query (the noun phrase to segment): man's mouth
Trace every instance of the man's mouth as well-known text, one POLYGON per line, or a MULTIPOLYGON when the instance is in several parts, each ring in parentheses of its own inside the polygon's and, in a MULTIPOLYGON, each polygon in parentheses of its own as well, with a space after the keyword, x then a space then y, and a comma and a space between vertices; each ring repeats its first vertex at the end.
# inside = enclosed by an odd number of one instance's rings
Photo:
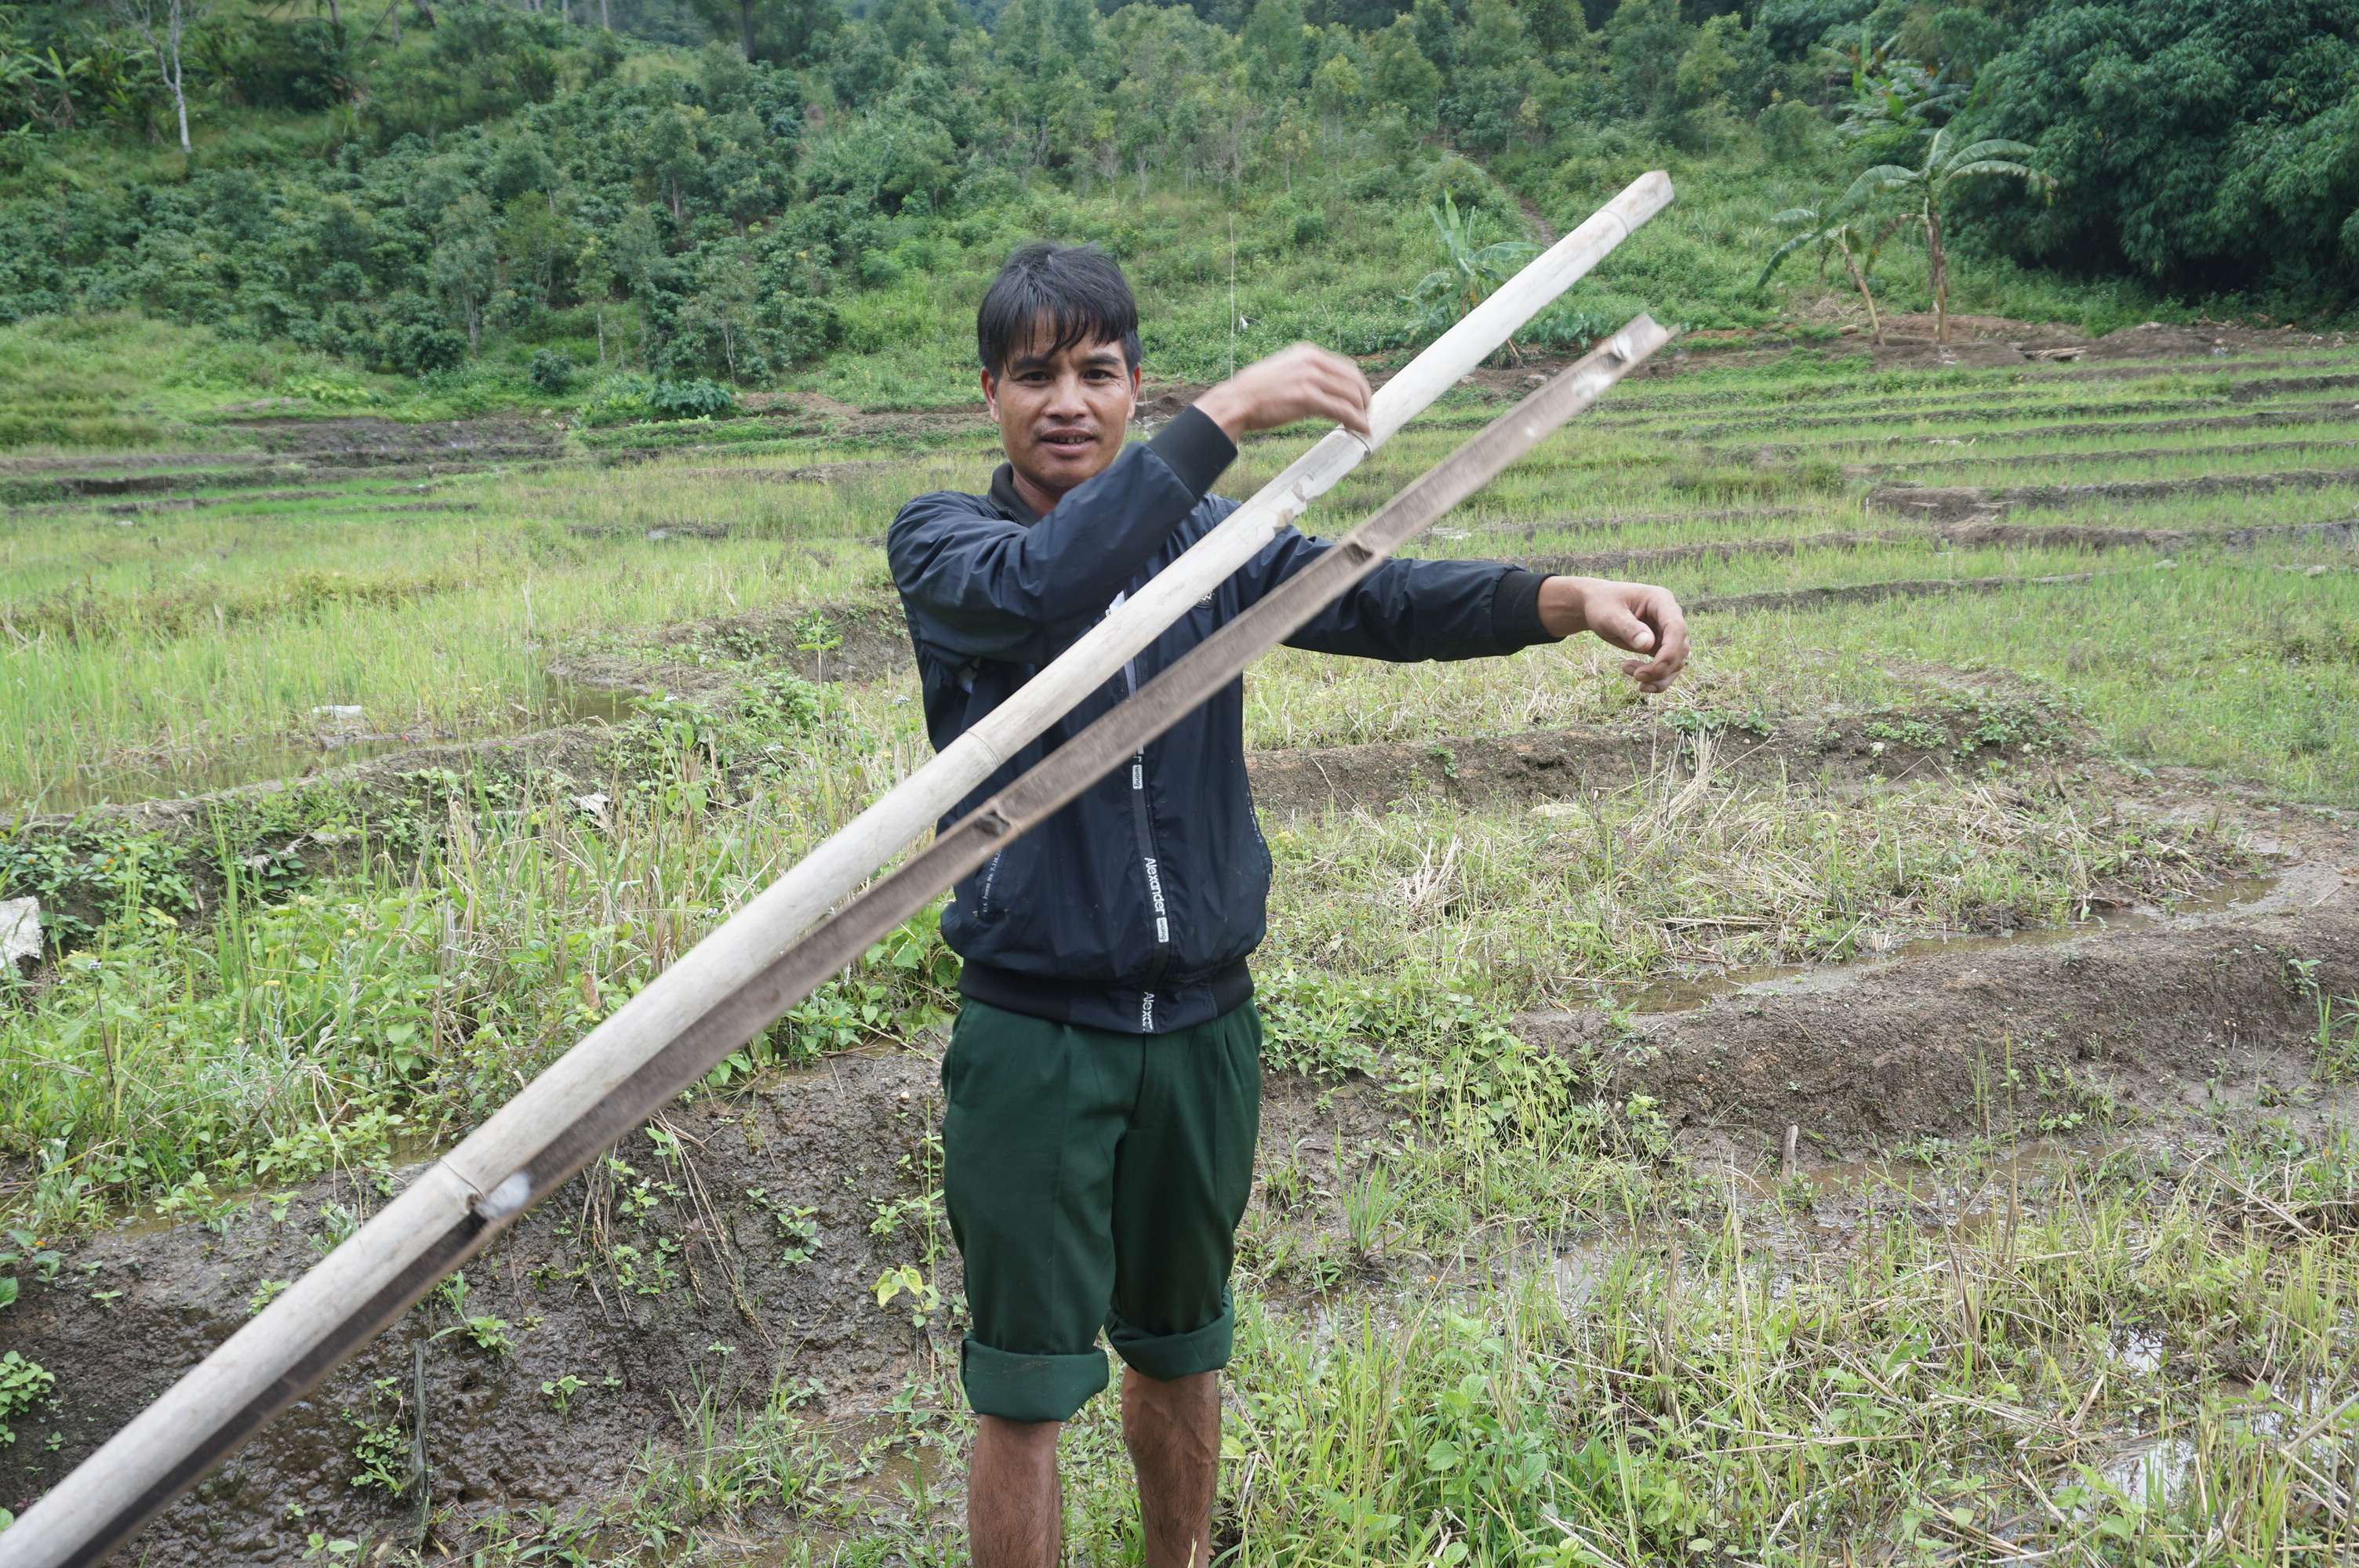
POLYGON ((1095 436, 1086 431, 1051 431, 1038 437, 1038 443, 1051 450, 1070 455, 1084 454, 1097 444, 1095 436))

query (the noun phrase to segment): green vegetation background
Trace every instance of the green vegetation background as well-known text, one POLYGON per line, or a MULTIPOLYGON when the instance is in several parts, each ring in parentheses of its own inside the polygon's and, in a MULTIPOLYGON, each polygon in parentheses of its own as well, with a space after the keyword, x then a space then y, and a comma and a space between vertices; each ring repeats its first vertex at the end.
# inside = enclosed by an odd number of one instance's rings
MULTIPOLYGON (((579 405, 595 420, 713 411, 741 390, 800 387, 871 407, 965 396, 972 298, 1010 245, 1038 235, 1099 240, 1124 260, 1147 304, 1150 369, 1195 381, 1300 336, 1367 356, 1409 349, 1430 325, 1403 297, 1437 254, 1432 209, 1448 196, 1478 242, 1544 238, 1652 166, 1673 170, 1682 200, 1531 334, 1541 347, 1572 347, 1643 305, 1691 329, 1760 327, 1805 295, 1846 312, 1854 299, 1798 266, 1760 286, 1783 210, 1825 201, 1875 163, 1913 164, 1934 129, 2024 140, 2052 189, 1985 179, 1962 196, 1952 308, 2069 321, 2094 331, 2190 309, 2335 313, 2359 276, 2359 3, 2180 0, 2134 5, 1908 0, 1220 0, 1103 10, 1082 0, 562 0, 507 4, 193 1, 181 49, 191 145, 181 150, 165 41, 109 4, 0 5, 0 447, 158 440, 176 418, 256 395, 420 414, 579 405)), ((1929 302, 1919 233, 1898 208, 1870 214, 1886 308, 1929 302)))

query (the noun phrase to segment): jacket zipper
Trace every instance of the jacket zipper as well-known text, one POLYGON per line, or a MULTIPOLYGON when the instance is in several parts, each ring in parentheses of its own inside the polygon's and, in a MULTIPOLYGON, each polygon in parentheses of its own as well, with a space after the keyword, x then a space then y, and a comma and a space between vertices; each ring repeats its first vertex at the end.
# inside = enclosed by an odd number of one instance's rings
MULTIPOLYGON (((1143 981, 1140 1010, 1141 1031, 1153 1032, 1156 996, 1154 989, 1168 963, 1170 941, 1169 911, 1161 881, 1145 784, 1145 761, 1143 746, 1135 753, 1129 772, 1134 821, 1156 935, 1156 949, 1143 981)), ((1136 697, 1136 660, 1125 661, 1123 673, 1126 697, 1136 697)), ((1109 609, 1109 614, 1123 603, 1126 594, 1118 594, 1109 609)))

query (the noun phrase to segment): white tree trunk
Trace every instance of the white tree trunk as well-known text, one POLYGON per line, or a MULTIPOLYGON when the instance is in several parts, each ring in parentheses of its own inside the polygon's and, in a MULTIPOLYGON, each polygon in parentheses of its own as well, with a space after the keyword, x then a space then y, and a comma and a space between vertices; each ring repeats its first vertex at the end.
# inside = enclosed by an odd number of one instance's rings
POLYGON ((181 52, 181 44, 187 20, 187 0, 168 0, 170 67, 168 81, 175 104, 180 145, 185 157, 192 153, 185 94, 185 76, 181 52))

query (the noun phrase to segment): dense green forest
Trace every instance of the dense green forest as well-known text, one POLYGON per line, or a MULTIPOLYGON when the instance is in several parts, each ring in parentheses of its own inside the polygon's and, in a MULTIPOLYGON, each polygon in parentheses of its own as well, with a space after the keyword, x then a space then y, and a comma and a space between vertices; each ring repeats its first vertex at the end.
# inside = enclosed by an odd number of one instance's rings
POLYGON ((1682 210, 1534 332, 1541 346, 1571 345, 1638 302, 1699 328, 1761 325, 1821 276, 1828 297, 1921 308, 1939 273, 1928 240, 1947 242, 1951 306, 2066 317, 2098 329, 2180 308, 2333 315, 2359 286, 2359 0, 1203 0, 1192 6, 1065 0, 105 0, 104 4, 0 5, 0 373, 82 389, 82 404, 0 409, 0 441, 68 441, 104 427, 105 364, 153 389, 199 375, 360 402, 421 386, 459 408, 538 398, 625 416, 718 406, 736 389, 801 384, 874 403, 945 396, 959 384, 972 287, 1011 243, 1040 232, 1103 240, 1148 297, 1153 367, 1186 378, 1306 333, 1360 354, 1407 348, 1440 317, 1412 292, 1425 269, 1570 222, 1646 167, 1672 168, 1682 210), (1764 285, 1763 265, 1789 239, 1806 254, 1764 285))

